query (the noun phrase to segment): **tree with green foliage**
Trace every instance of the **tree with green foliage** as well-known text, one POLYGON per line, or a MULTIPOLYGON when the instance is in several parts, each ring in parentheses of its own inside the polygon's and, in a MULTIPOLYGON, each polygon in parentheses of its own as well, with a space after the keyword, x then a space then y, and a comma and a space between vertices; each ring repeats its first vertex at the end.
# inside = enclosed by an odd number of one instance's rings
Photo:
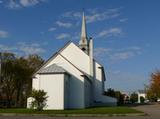
POLYGON ((43 110, 43 109, 46 105, 47 97, 48 99, 47 93, 43 90, 32 90, 31 97, 35 98, 34 99, 32 103, 32 107, 37 109, 38 111, 43 110))
POLYGON ((14 67, 15 66, 14 63, 16 58, 14 54, 10 53, 0 53, 0 62, 1 60, 0 65, 1 65, 0 69, 1 67, 0 72, 0 88, 2 89, 0 89, 2 92, 0 93, 4 94, 2 95, 6 97, 7 103, 7 107, 11 107, 11 103, 13 96, 15 93, 16 89, 15 85, 15 81, 14 78, 15 80, 14 67))
POLYGON ((27 57, 22 57, 18 58, 16 62, 16 66, 15 70, 16 72, 16 76, 17 76, 15 80, 17 89, 16 94, 16 106, 19 107, 25 107, 26 105, 26 101, 28 96, 30 95, 32 87, 32 76, 37 69, 41 66, 44 61, 43 60, 40 56, 36 55, 30 55, 27 57))
POLYGON ((117 98, 118 103, 117 101, 118 105, 120 105, 124 103, 124 95, 119 91, 115 91, 115 98, 117 98))
POLYGON ((134 93, 132 93, 130 97, 131 104, 132 103, 138 102, 138 94, 134 93))
POLYGON ((106 89, 108 90, 104 92, 104 94, 111 97, 115 97, 115 93, 114 89, 108 88, 110 89, 106 89))
POLYGON ((124 103, 124 96, 120 91, 116 91, 113 89, 109 88, 104 94, 108 96, 113 97, 117 99, 117 104, 119 105, 124 103))
POLYGON ((143 96, 140 96, 140 102, 143 103, 144 103, 145 99, 143 96))
POLYGON ((26 105, 27 97, 30 95, 32 87, 32 76, 37 69, 41 66, 44 61, 43 60, 40 56, 36 55, 30 55, 27 57, 16 57, 13 53, 9 53, 5 52, 6 53, 0 53, 0 91, 0 93, 4 95, 0 97, 6 97, 7 103, 7 107, 10 107, 11 105, 11 101, 13 101, 14 100, 16 108, 17 107, 25 107, 26 105))

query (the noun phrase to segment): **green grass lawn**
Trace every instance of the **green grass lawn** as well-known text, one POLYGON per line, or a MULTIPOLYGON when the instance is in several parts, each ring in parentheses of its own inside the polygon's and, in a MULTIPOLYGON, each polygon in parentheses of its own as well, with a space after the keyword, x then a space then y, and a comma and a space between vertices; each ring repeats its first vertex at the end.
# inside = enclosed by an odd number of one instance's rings
POLYGON ((0 109, 0 113, 8 113, 23 114, 46 114, 50 115, 55 114, 127 114, 142 113, 142 112, 136 110, 128 107, 98 107, 96 108, 92 108, 82 109, 66 110, 48 110, 38 111, 30 109, 0 109))

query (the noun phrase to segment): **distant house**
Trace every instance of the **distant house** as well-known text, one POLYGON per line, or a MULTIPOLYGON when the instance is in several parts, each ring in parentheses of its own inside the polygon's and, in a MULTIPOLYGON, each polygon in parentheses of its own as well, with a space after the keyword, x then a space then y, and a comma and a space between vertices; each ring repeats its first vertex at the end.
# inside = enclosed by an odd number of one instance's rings
MULTIPOLYGON (((114 98, 110 97, 104 95, 104 83, 106 80, 105 72, 104 67, 95 60, 94 61, 93 54, 93 41, 92 39, 88 39, 86 29, 86 23, 84 14, 83 13, 82 23, 82 27, 81 38, 78 46, 72 42, 69 42, 57 52, 47 60, 43 66, 34 74, 34 77, 32 81, 32 88, 37 90, 42 89, 47 92, 48 97, 46 110, 47 109, 56 109, 60 110, 72 108, 84 108, 92 106, 101 105, 116 105, 118 101, 114 98)), ((28 104, 28 108, 29 106, 31 101, 29 97, 28 104)))
POLYGON ((146 94, 145 90, 139 90, 137 91, 138 97, 138 103, 141 103, 141 99, 139 98, 144 97, 142 98, 146 99, 146 94))
POLYGON ((124 99, 124 104, 125 104, 129 103, 130 99, 130 95, 124 92, 122 92, 122 94, 124 97, 123 101, 124 99))

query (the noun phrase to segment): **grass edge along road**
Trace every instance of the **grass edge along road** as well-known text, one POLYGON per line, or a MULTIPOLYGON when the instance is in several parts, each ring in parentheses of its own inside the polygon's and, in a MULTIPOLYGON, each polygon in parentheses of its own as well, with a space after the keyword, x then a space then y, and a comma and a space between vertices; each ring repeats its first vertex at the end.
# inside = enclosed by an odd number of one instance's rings
POLYGON ((0 109, 0 115, 16 115, 20 114, 19 115, 23 114, 32 115, 41 115, 56 116, 60 115, 61 117, 61 115, 70 116, 68 115, 75 116, 82 116, 87 115, 85 116, 89 115, 88 116, 90 115, 95 116, 102 115, 100 116, 104 115, 108 115, 110 116, 115 115, 119 115, 123 116, 124 114, 124 116, 129 114, 133 115, 136 114, 136 115, 138 114, 143 115, 144 113, 135 109, 128 107, 95 107, 95 108, 79 109, 62 110, 47 110, 39 111, 31 109, 18 109, 14 108, 6 109, 0 109))

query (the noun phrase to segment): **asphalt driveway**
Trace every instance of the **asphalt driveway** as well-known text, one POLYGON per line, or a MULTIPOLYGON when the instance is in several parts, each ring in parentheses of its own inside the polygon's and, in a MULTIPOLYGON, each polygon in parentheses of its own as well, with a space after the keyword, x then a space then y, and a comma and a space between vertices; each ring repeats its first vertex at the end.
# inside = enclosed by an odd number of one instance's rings
POLYGON ((148 105, 144 105, 133 107, 134 108, 141 111, 146 112, 144 113, 148 114, 148 118, 151 119, 149 118, 156 119, 160 119, 160 104, 152 104, 148 105))

